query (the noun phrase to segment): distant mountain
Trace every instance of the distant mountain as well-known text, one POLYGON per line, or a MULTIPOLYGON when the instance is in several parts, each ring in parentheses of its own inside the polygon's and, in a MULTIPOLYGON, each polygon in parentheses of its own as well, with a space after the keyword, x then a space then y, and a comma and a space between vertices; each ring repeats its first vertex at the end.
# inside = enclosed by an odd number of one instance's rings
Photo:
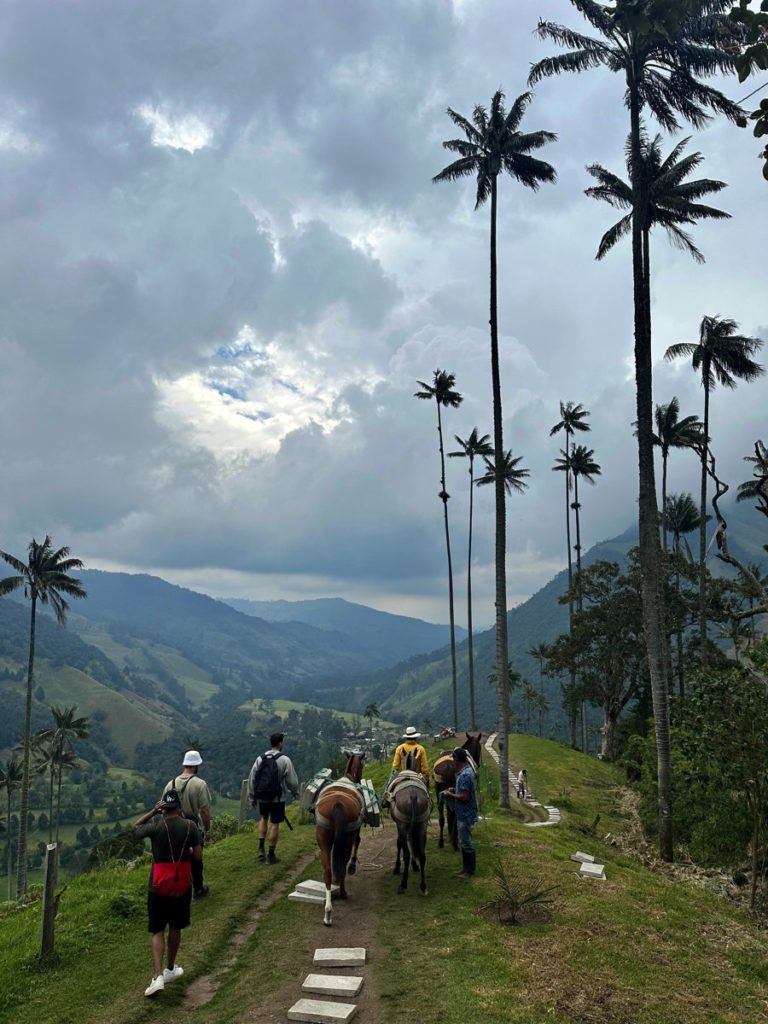
MULTIPOLYGON (((361 680, 357 693, 359 702, 377 701, 382 712, 397 720, 429 718, 434 725, 451 723, 452 709, 450 652, 444 649, 431 656, 420 656, 361 680)), ((538 662, 526 652, 540 642, 551 642, 568 629, 568 607, 558 603, 559 596, 567 592, 567 570, 563 570, 528 600, 508 612, 509 657, 514 669, 538 689, 542 688, 550 703, 550 711, 547 717, 547 733, 554 736, 565 735, 568 726, 562 711, 559 680, 540 678, 538 662)), ((768 557, 762 546, 768 539, 765 519, 743 504, 733 502, 723 508, 728 521, 729 550, 743 563, 758 562, 768 571, 768 557)), ((495 688, 487 680, 495 668, 495 629, 474 636, 475 691, 478 725, 489 729, 496 720, 495 688)), ((584 567, 601 560, 615 561, 623 566, 629 550, 638 543, 637 526, 632 526, 616 537, 596 544, 583 555, 584 567)), ((457 662, 460 726, 469 723, 469 681, 467 644, 463 643, 457 651, 457 662)), ((713 556, 708 564, 715 575, 732 576, 734 571, 713 556)), ((525 719, 527 712, 514 691, 510 706, 525 719)), ((339 698, 332 692, 326 695, 331 702, 339 698)))
MULTIPOLYGON (((345 648, 366 659, 370 668, 378 668, 394 664, 415 655, 435 651, 450 642, 450 626, 432 624, 419 619, 382 612, 338 598, 295 601, 258 601, 232 598, 224 600, 227 604, 241 612, 274 623, 302 623, 339 636, 345 648)), ((458 643, 466 637, 468 631, 457 626, 455 632, 458 643)))

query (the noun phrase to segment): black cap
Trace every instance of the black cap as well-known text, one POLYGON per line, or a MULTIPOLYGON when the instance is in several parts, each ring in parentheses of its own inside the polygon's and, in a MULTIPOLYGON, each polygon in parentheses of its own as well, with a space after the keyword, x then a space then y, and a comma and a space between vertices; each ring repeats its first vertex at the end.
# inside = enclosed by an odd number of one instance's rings
POLYGON ((162 796, 163 809, 168 810, 174 810, 180 806, 180 798, 178 792, 172 789, 165 793, 163 797, 162 796))
POLYGON ((452 757, 457 760, 461 762, 467 762, 468 757, 467 752, 464 748, 460 747, 456 747, 452 752, 452 757))

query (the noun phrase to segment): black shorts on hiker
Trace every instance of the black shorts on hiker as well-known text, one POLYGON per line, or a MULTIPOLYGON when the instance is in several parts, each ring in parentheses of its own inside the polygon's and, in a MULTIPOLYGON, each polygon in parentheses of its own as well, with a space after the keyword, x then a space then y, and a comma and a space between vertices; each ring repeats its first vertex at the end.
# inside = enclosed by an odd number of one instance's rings
POLYGON ((263 802, 259 801, 259 809, 261 818, 269 820, 274 824, 279 824, 285 821, 285 802, 263 802))
POLYGON ((185 895, 178 897, 171 897, 159 895, 151 891, 148 894, 148 931, 153 934, 164 931, 167 925, 179 930, 189 926, 192 891, 191 887, 185 895))

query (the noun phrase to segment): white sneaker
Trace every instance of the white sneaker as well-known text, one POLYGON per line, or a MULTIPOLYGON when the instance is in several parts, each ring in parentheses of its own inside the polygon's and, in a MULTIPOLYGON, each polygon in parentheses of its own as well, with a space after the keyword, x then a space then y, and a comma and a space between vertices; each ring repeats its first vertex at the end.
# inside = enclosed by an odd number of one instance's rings
POLYGON ((184 972, 183 967, 176 965, 171 969, 166 967, 163 972, 163 979, 166 984, 174 981, 183 976, 184 972))
POLYGON ((144 992, 145 996, 150 997, 164 990, 165 984, 164 975, 158 975, 157 977, 153 977, 149 985, 144 992))

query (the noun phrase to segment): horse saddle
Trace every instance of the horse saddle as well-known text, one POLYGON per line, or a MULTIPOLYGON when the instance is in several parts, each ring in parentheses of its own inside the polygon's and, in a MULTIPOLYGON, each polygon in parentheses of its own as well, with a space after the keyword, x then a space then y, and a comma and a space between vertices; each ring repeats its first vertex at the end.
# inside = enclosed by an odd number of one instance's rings
POLYGON ((419 773, 406 770, 401 772, 389 781, 386 792, 387 804, 389 806, 390 814, 395 820, 401 816, 397 814, 397 806, 395 802, 395 796, 401 791, 413 787, 427 797, 426 813, 417 820, 428 820, 432 810, 432 799, 430 791, 419 773))

